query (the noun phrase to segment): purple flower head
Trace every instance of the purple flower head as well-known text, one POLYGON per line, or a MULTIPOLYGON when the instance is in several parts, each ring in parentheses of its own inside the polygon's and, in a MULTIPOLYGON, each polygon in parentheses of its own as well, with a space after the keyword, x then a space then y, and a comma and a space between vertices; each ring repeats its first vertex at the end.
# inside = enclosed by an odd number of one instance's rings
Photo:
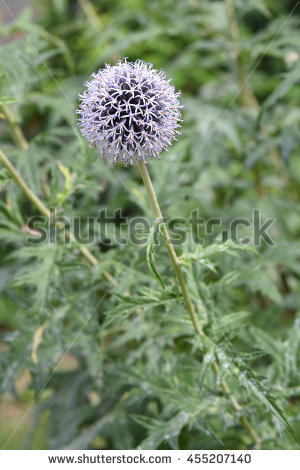
POLYGON ((82 134, 89 143, 91 148, 96 146, 101 156, 106 156, 114 163, 134 164, 138 160, 147 161, 151 156, 159 157, 160 153, 168 147, 175 138, 181 119, 180 107, 178 99, 181 93, 175 93, 175 88, 167 80, 164 72, 153 69, 151 64, 139 60, 133 63, 125 59, 114 66, 109 65, 92 75, 93 79, 85 83, 87 90, 80 95, 80 106, 77 112, 79 116, 79 126, 82 134))

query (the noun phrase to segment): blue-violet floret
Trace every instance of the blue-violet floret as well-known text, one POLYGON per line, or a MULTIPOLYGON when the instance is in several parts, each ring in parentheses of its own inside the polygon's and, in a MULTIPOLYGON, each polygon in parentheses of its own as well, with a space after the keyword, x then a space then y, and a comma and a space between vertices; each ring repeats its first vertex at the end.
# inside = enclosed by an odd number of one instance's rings
POLYGON ((181 121, 180 105, 178 99, 181 93, 175 93, 175 89, 166 78, 165 72, 153 69, 151 64, 138 60, 133 63, 125 59, 114 66, 108 65, 92 75, 92 81, 84 83, 87 88, 80 96, 80 106, 77 112, 79 116, 79 126, 82 134, 92 147, 96 147, 102 157, 107 157, 114 163, 133 164, 140 159, 147 162, 150 157, 159 157, 160 153, 167 148, 176 137, 181 121))

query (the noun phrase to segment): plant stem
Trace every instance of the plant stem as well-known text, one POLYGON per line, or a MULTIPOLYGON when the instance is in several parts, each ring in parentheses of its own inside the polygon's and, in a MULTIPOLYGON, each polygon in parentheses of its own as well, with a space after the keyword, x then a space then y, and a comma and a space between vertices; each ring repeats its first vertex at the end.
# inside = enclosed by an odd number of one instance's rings
POLYGON ((24 136, 22 131, 20 127, 17 123, 15 119, 15 118, 7 105, 3 104, 1 105, 4 117, 10 128, 13 137, 18 146, 23 150, 27 150, 29 148, 29 144, 24 136))
POLYGON ((100 19, 93 5, 87 0, 79 0, 80 5, 92 27, 94 30, 98 30, 101 25, 100 19))
MULTIPOLYGON (((203 335, 203 331, 196 313, 194 305, 191 300, 189 295, 181 267, 181 266, 172 243, 167 229, 166 224, 162 224, 162 229, 164 240, 166 244, 168 252, 174 267, 182 292, 184 298, 195 329, 200 335, 203 335)), ((163 222, 163 218, 160 207, 158 203, 151 179, 146 166, 143 161, 138 161, 138 166, 152 206, 158 223, 163 222)))
POLYGON ((28 198, 48 220, 52 217, 50 211, 36 195, 32 191, 28 186, 21 176, 11 163, 4 153, 0 149, 0 158, 2 162, 9 172, 15 181, 24 192, 28 198))
MULTIPOLYGON (((22 177, 14 167, 4 153, 0 149, 0 159, 11 175, 15 181, 23 191, 29 200, 36 206, 40 213, 44 215, 48 220, 51 220, 52 216, 51 212, 37 196, 33 192, 29 187, 22 177)), ((96 257, 88 250, 88 248, 82 245, 79 245, 79 249, 81 253, 87 260, 92 266, 98 265, 98 261, 96 257)), ((112 275, 104 269, 103 273, 107 280, 108 280, 115 286, 118 284, 112 275)), ((74 235, 69 230, 65 230, 65 233, 70 241, 76 242, 74 235)), ((64 227, 63 223, 59 221, 55 221, 55 226, 61 231, 64 227)))
POLYGON ((242 105, 245 107, 251 107, 259 111, 260 106, 255 96, 247 82, 245 74, 244 64, 242 54, 238 43, 239 39, 239 30, 235 15, 235 13, 233 5, 232 0, 225 0, 225 6, 227 13, 229 24, 230 32, 232 40, 236 43, 236 62, 240 88, 242 105))
MULTIPOLYGON (((30 189, 21 176, 13 166, 3 152, 0 149, 0 158, 16 182, 21 188, 34 205, 38 208, 38 210, 50 220, 51 218, 51 213, 47 207, 43 203, 30 189)), ((3 114, 11 130, 14 139, 16 143, 22 150, 26 150, 29 148, 29 144, 21 130, 9 108, 4 103, 2 105, 3 114)), ((79 249, 82 254, 92 266, 98 265, 98 259, 92 254, 88 248, 82 245, 79 245, 79 249)), ((115 287, 117 283, 113 276, 112 277, 108 271, 104 270, 103 273, 107 280, 111 282, 115 287)), ((70 241, 76 242, 74 235, 67 229, 65 232, 70 241)), ((58 229, 63 229, 63 224, 58 221, 55 224, 58 229)))
MULTIPOLYGON (((166 224, 163 223, 162 228, 163 237, 167 247, 168 252, 176 273, 186 305, 188 311, 190 315, 195 331, 202 337, 207 337, 203 330, 197 315, 195 307, 190 297, 180 263, 171 240, 169 234, 166 224)), ((155 192, 147 167, 144 161, 138 161, 138 167, 148 194, 149 199, 158 223, 162 223, 164 220, 155 192)), ((242 409, 241 406, 233 395, 225 379, 224 378, 221 382, 222 389, 225 395, 229 397, 235 410, 241 413, 242 409)), ((261 441, 258 435, 246 417, 242 415, 240 418, 240 422, 247 430, 251 435, 258 447, 260 449, 261 441)), ((219 366, 215 359, 212 363, 212 368, 216 376, 219 371, 219 366)))
MULTIPOLYGON (((229 24, 230 32, 232 40, 236 43, 236 64, 241 96, 241 103, 244 108, 250 107, 259 112, 260 105, 250 87, 247 82, 244 65, 243 57, 238 43, 239 41, 239 32, 238 23, 237 23, 233 4, 231 0, 225 0, 225 6, 227 13, 229 24)), ((264 193, 264 189, 260 172, 259 167, 259 162, 256 162, 253 168, 253 173, 255 181, 256 189, 259 197, 262 197, 264 193)))
MULTIPOLYGON (((260 104, 247 81, 242 53, 238 43, 240 38, 239 29, 232 0, 224 0, 229 23, 230 32, 232 40, 236 43, 236 61, 237 71, 241 95, 241 103, 244 108, 250 107, 259 112, 261 108, 260 104)), ((253 172, 257 191, 259 197, 263 196, 265 192, 259 167, 259 162, 256 162, 253 168, 253 172)), ((282 166, 280 154, 277 148, 273 147, 270 151, 270 153, 276 166, 282 166)), ((285 179, 288 179, 288 175, 285 170, 285 179)))

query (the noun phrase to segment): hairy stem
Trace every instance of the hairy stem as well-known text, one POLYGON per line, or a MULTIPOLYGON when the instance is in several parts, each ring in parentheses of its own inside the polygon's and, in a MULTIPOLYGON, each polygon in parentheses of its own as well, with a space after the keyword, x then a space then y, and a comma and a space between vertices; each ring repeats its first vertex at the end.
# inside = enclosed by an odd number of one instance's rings
MULTIPOLYGON (((233 0, 225 0, 225 6, 228 18, 229 24, 230 34, 232 39, 236 45, 236 64, 239 83, 241 96, 241 100, 242 106, 246 108, 249 107, 259 112, 260 106, 255 96, 247 82, 245 71, 243 58, 239 44, 239 30, 232 1, 233 0)), ((259 169, 259 164, 260 163, 256 162, 253 168, 253 173, 257 192, 259 197, 263 196, 264 192, 261 175, 259 169)))
POLYGON ((24 192, 29 200, 36 206, 40 213, 44 215, 48 219, 50 219, 51 215, 50 211, 43 203, 33 192, 28 186, 21 176, 11 163, 4 153, 0 149, 0 158, 2 162, 9 172, 15 181, 24 192))
MULTIPOLYGON (((185 281, 181 266, 172 243, 167 229, 166 224, 162 224, 162 229, 164 240, 166 244, 168 252, 174 267, 182 292, 183 296, 185 300, 188 311, 192 320, 195 330, 201 335, 203 335, 203 331, 196 313, 195 307, 190 298, 185 281)), ((151 179, 146 166, 143 161, 139 161, 138 165, 144 184, 147 190, 150 201, 155 215, 158 222, 163 222, 163 218, 160 207, 158 203, 151 179)))
MULTIPOLYGON (((163 217, 155 192, 147 167, 144 161, 138 161, 138 167, 148 194, 149 199, 153 209, 157 222, 163 223, 162 228, 163 237, 167 247, 168 252, 176 273, 187 309, 192 321, 195 330, 200 336, 204 337, 206 336, 199 321, 195 307, 190 297, 180 263, 169 235, 167 227, 164 221, 163 217)), ((240 413, 243 410, 241 406, 233 395, 225 379, 221 380, 221 386, 225 395, 229 397, 235 410, 240 413)), ((262 442, 246 417, 242 415, 240 418, 240 422, 244 427, 249 432, 259 449, 262 442)), ((219 371, 219 366, 215 359, 212 363, 212 368, 216 376, 219 371)))
POLYGON ((23 150, 27 150, 29 146, 28 142, 24 136, 22 131, 19 125, 18 125, 14 116, 7 105, 3 104, 1 105, 4 117, 6 121, 10 128, 13 137, 18 146, 19 147, 23 150))
MULTIPOLYGON (((261 106, 251 88, 247 82, 247 79, 244 66, 244 62, 240 47, 239 46, 239 41, 240 37, 238 24, 236 18, 234 7, 232 0, 225 0, 225 6, 229 23, 230 34, 232 39, 236 44, 236 64, 241 96, 241 103, 244 108, 252 108, 259 112, 261 106)), ((253 168, 254 179, 258 195, 260 197, 264 195, 264 188, 259 167, 259 162, 256 162, 253 168)), ((270 151, 271 155, 276 166, 282 166, 279 152, 277 148, 273 147, 270 151)), ((289 178, 285 171, 285 179, 289 178)))
MULTIPOLYGON (((4 153, 0 149, 0 158, 16 182, 21 188, 34 205, 38 208, 38 210, 50 220, 51 216, 51 212, 49 210, 43 203, 31 190, 21 176, 13 166, 4 153)), ((24 150, 28 150, 29 145, 14 117, 9 108, 4 103, 2 106, 3 114, 11 130, 12 135, 18 147, 24 150)), ((92 266, 96 266, 98 262, 97 258, 92 254, 88 248, 82 245, 79 245, 79 249, 81 253, 92 266)), ((115 286, 118 284, 112 275, 105 270, 103 271, 105 278, 115 286)), ((76 242, 74 235, 67 229, 65 232, 70 241, 76 242)), ((63 229, 63 224, 58 221, 55 224, 58 229, 63 229)))
POLYGON ((235 15, 235 13, 233 5, 232 0, 225 0, 225 5, 227 13, 229 23, 230 33, 232 39, 236 44, 236 63, 241 95, 241 100, 244 107, 251 107, 259 111, 260 106, 255 96, 247 82, 246 74, 245 73, 243 57, 238 43, 239 39, 239 30, 235 15))
POLYGON ((79 0, 80 5, 86 16, 89 22, 94 30, 98 30, 101 25, 100 19, 93 5, 87 0, 79 0))
MULTIPOLYGON (((49 220, 51 220, 51 212, 37 196, 33 192, 29 187, 22 177, 14 167, 4 153, 0 149, 0 159, 11 175, 15 181, 23 191, 27 197, 35 206, 39 211, 42 214, 49 220)), ((88 250, 88 248, 82 245, 79 245, 79 249, 81 253, 87 260, 92 266, 98 265, 98 261, 92 253, 88 250)), ((114 286, 118 285, 116 281, 110 273, 105 270, 103 273, 107 280, 111 282, 114 286)), ((66 230, 65 233, 70 241, 76 242, 74 235, 70 231, 66 230)), ((59 221, 55 221, 55 226, 61 231, 64 227, 63 223, 59 221)))

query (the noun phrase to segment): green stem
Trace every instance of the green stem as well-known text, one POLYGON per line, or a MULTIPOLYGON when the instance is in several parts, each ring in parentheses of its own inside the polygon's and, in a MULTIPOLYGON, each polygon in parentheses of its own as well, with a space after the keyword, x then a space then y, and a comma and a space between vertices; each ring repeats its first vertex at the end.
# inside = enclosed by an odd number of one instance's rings
POLYGON ((225 0, 225 6, 227 13, 229 23, 230 33, 232 39, 236 44, 236 59, 237 71, 239 82, 241 94, 241 100, 244 107, 251 107, 259 111, 260 106, 255 96, 247 82, 244 65, 243 57, 238 43, 239 41, 239 30, 235 15, 235 13, 233 5, 232 0, 225 0))
POLYGON ((47 219, 50 219, 51 215, 50 211, 43 203, 31 190, 21 176, 14 167, 3 152, 0 149, 0 158, 2 162, 9 172, 15 181, 24 192, 28 198, 38 209, 47 219))
MULTIPOLYGON (((188 292, 183 273, 181 267, 180 262, 177 256, 169 235, 166 224, 162 224, 162 229, 164 240, 166 244, 169 255, 174 267, 182 292, 184 298, 186 303, 187 308, 192 320, 195 330, 201 335, 203 335, 203 331, 196 313, 194 305, 191 300, 188 292)), ((157 200, 155 192, 146 166, 143 161, 138 161, 138 165, 145 187, 146 187, 151 204, 158 222, 163 222, 163 218, 161 210, 157 200)))
POLYGON ((13 137, 18 146, 23 150, 27 150, 29 148, 29 144, 24 136, 20 127, 17 123, 14 116, 13 115, 9 108, 4 104, 1 105, 4 117, 10 128, 13 137))
MULTIPOLYGON (((13 166, 3 152, 0 149, 0 158, 14 179, 34 205, 38 208, 38 210, 50 220, 51 216, 51 212, 49 210, 43 203, 31 190, 21 176, 13 166)), ((2 106, 3 114, 11 130, 14 139, 16 143, 21 149, 25 150, 29 149, 29 145, 9 108, 4 103, 2 106)), ((82 254, 92 266, 98 265, 98 261, 86 246, 79 245, 79 249, 82 254)), ((105 270, 103 273, 107 280, 109 280, 115 287, 117 283, 113 276, 105 270)), ((74 235, 67 230, 65 232, 69 240, 76 242, 74 235)), ((55 224, 58 229, 63 229, 63 224, 58 221, 55 224)))
MULTIPOLYGON (((261 109, 260 103, 258 101, 250 86, 248 85, 244 65, 243 57, 238 43, 240 38, 239 29, 232 0, 224 0, 229 23, 230 33, 232 39, 236 44, 236 63, 240 89, 241 93, 241 103, 244 108, 250 107, 258 111, 261 109)), ((257 192, 260 198, 263 196, 265 192, 259 166, 259 161, 253 166, 253 171, 257 192)), ((278 150, 275 146, 270 150, 275 166, 283 168, 284 177, 287 181, 289 177, 284 167, 278 150)))
MULTIPOLYGON (((43 203, 33 192, 26 183, 18 172, 11 163, 4 153, 0 149, 0 159, 11 175, 15 181, 23 191, 27 197, 37 208, 41 214, 43 214, 49 221, 51 218, 51 212, 43 203)), ((82 245, 79 245, 79 249, 81 253, 87 260, 90 264, 94 266, 98 265, 98 261, 96 257, 88 250, 88 248, 82 245)), ((104 269, 103 273, 107 280, 108 280, 115 286, 118 284, 112 275, 104 269)), ((74 235, 70 231, 66 230, 65 233, 70 241, 76 242, 74 235)), ((59 221, 55 221, 55 226, 61 231, 64 227, 63 223, 59 221)))
MULTIPOLYGON (((225 0, 225 6, 228 18, 231 38, 235 42, 236 46, 236 64, 239 83, 241 95, 241 103, 244 108, 250 107, 259 112, 260 105, 250 87, 247 82, 244 66, 243 58, 239 44, 239 31, 238 24, 236 19, 235 12, 232 0, 225 0)), ((257 192, 259 197, 263 196, 264 192, 264 189, 259 167, 259 162, 256 162, 253 168, 253 173, 257 192)))
POLYGON ((101 23, 96 11, 93 5, 87 0, 79 0, 80 5, 92 27, 94 30, 98 30, 101 25, 101 23))
MULTIPOLYGON (((206 336, 203 330, 197 315, 195 307, 190 297, 180 263, 171 240, 169 234, 166 224, 164 222, 162 226, 163 237, 167 247, 168 252, 176 273, 187 309, 192 321, 195 331, 202 337, 206 336)), ((153 209, 157 222, 163 222, 164 220, 155 192, 147 167, 144 161, 138 161, 138 167, 148 194, 149 199, 153 209)), ((241 406, 233 395, 225 379, 224 378, 221 382, 222 389, 225 395, 229 397, 235 410, 240 413, 243 410, 241 406)), ((248 430, 259 449, 261 445, 261 441, 258 435, 246 417, 242 415, 240 418, 240 423, 248 430)), ((219 366, 215 359, 212 363, 212 368, 216 376, 219 371, 219 366)))

